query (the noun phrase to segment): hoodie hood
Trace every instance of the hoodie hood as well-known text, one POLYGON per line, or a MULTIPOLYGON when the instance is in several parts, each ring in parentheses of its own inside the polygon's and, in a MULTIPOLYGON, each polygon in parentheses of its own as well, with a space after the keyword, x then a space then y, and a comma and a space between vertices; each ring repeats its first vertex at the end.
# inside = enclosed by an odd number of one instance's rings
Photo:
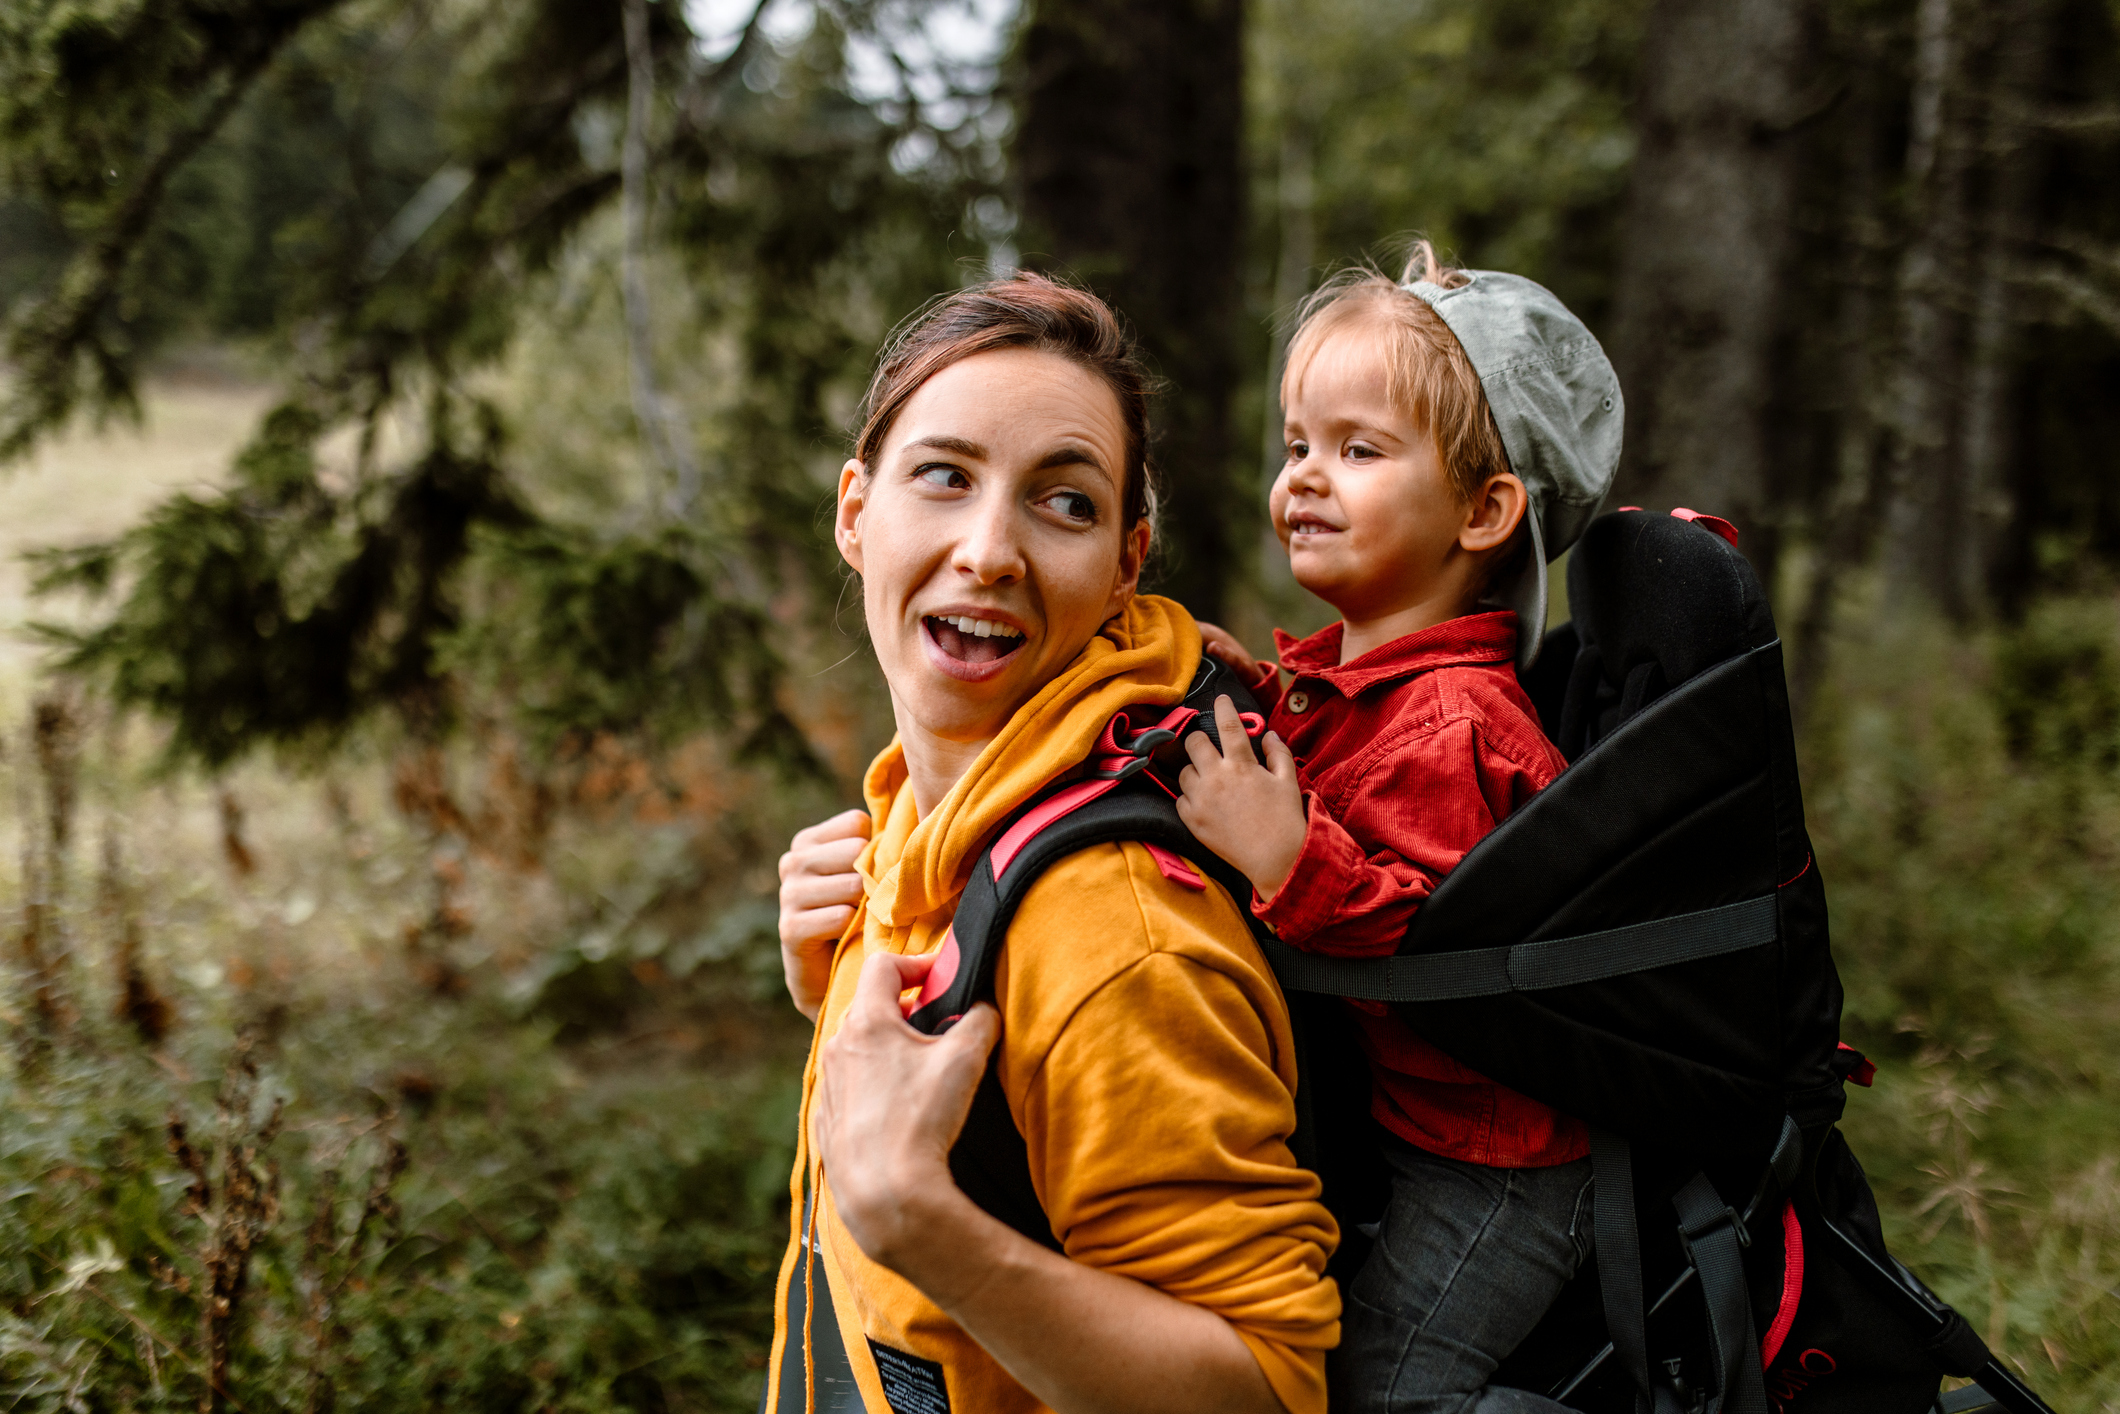
POLYGON ((857 865, 865 881, 864 942, 899 953, 925 951, 938 941, 984 845, 1002 820, 1045 784, 1085 760, 1112 714, 1134 705, 1169 706, 1181 700, 1199 663, 1202 642, 1195 622, 1181 606, 1161 596, 1137 595, 1121 613, 1108 620, 1069 664, 1015 714, 925 819, 917 818, 901 742, 895 738, 870 766, 863 783, 865 802, 876 828, 857 865))

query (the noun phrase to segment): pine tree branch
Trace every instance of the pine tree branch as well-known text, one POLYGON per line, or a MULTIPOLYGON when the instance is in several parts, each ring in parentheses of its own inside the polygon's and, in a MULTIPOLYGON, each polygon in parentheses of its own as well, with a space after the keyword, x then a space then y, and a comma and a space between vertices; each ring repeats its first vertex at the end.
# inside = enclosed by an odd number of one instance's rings
POLYGON ((667 507, 673 517, 682 520, 695 502, 699 488, 699 474, 681 412, 662 392, 655 378, 647 270, 648 176, 648 131, 654 94, 654 62, 646 0, 621 0, 628 68, 628 118, 622 150, 622 206, 623 224, 622 289, 629 348, 632 398, 642 437, 673 478, 667 507))
POLYGON ((72 261, 55 296, 34 306, 9 333, 8 350, 20 367, 20 387, 0 416, 0 467, 27 455, 40 437, 62 424, 81 400, 75 365, 84 355, 96 363, 99 398, 107 405, 128 406, 135 402, 130 373, 122 356, 98 338, 98 326, 116 298, 130 264, 159 211, 171 178, 223 125, 274 57, 311 21, 344 1, 315 0, 246 31, 254 42, 228 64, 222 89, 194 122, 173 132, 114 210, 88 248, 72 261))

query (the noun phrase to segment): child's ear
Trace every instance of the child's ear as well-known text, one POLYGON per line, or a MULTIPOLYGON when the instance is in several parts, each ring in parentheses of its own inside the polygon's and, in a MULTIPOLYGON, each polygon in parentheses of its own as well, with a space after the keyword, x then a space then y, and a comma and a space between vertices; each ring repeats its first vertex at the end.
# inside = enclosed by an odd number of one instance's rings
POLYGON ((1470 501, 1458 539, 1460 547, 1469 553, 1481 553, 1506 544, 1521 522, 1528 506, 1528 494, 1521 480, 1512 473, 1504 472, 1489 478, 1470 501))

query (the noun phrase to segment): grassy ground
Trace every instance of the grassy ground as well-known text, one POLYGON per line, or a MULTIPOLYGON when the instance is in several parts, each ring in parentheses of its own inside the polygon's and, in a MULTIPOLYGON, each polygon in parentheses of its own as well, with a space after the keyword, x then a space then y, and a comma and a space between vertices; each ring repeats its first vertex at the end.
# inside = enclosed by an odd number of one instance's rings
MULTIPOLYGON (((228 1409, 750 1409, 758 1397, 804 1027, 776 994, 767 862, 788 827, 837 803, 738 773, 702 747, 650 764, 613 747, 538 774, 502 740, 474 740, 446 757, 375 738, 316 776, 252 764, 219 781, 154 776, 155 731, 39 685, 28 646, 0 635, 0 900, 8 1048, 0 1067, 0 1400, 27 1409, 192 1409, 218 1367, 228 1409)), ((2120 1410, 2120 610, 2102 598, 2044 606, 2023 628, 1963 642, 1852 605, 1803 731, 1807 796, 1849 998, 1847 1035, 1881 1061, 1877 1088, 1854 1093, 1846 1128, 1876 1181, 1895 1246, 2069 1413, 2120 1410)), ((72 438, 0 487, 0 628, 22 620, 24 582, 14 550, 114 530, 165 489, 210 480, 262 404, 240 381, 194 374, 150 393, 148 434, 72 438)))

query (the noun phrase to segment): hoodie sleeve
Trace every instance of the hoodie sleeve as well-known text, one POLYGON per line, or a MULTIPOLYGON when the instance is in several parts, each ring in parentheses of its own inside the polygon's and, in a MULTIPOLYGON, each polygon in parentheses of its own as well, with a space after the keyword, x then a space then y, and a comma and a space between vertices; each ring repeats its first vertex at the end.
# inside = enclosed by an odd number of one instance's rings
POLYGON ((1234 904, 1217 886, 1195 891, 1165 878, 1142 846, 1098 846, 1059 863, 1030 891, 1012 927, 997 988, 1004 1015, 1001 1079, 1029 1152, 1033 1181, 1070 1258, 1136 1279, 1224 1317, 1247 1344, 1289 1414, 1314 1414, 1325 1409, 1324 1354, 1338 1339, 1339 1294, 1322 1270, 1338 1239, 1314 1175, 1297 1167, 1286 1143, 1294 1125, 1292 1041, 1284 1003, 1234 904))

